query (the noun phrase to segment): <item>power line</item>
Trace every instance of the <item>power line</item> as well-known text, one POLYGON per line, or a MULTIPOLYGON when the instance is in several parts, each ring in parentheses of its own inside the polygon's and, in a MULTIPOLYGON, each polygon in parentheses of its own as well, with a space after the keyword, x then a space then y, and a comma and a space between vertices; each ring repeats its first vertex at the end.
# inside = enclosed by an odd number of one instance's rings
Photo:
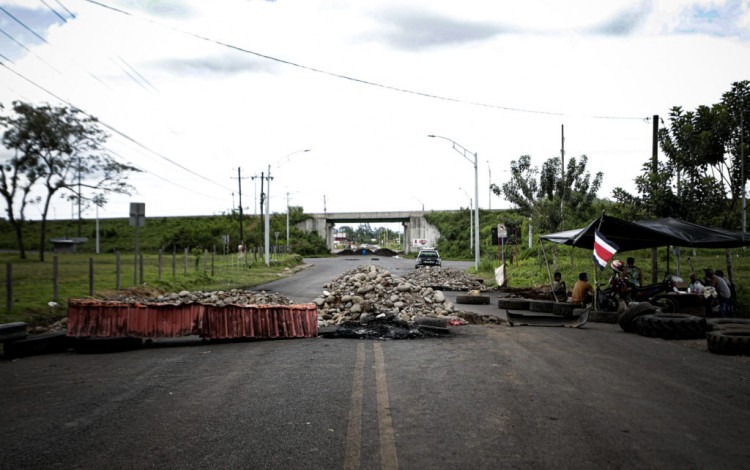
POLYGON ((32 29, 13 15, 7 10, 1 6, 0 7, 0 11, 2 11, 8 16, 28 31, 45 43, 48 43, 46 39, 37 33, 32 29))
MULTIPOLYGON (((397 87, 325 70, 272 56, 220 41, 172 26, 168 26, 151 19, 139 16, 127 11, 93 0, 83 0, 94 5, 162 27, 208 42, 271 61, 317 73, 361 84, 413 95, 439 100, 475 106, 497 109, 514 112, 558 116, 575 116, 567 113, 511 107, 466 100, 397 87)), ((642 120, 644 117, 591 115, 587 117, 598 119, 629 120, 642 120)))
POLYGON ((44 5, 59 18, 65 23, 67 22, 67 19, 65 18, 58 12, 53 8, 44 0, 40 0, 43 5, 44 5))
POLYGON ((48 94, 61 102, 66 104, 73 109, 77 110, 94 119, 109 130, 154 155, 182 169, 187 172, 219 187, 230 192, 230 189, 180 164, 152 149, 126 134, 115 127, 106 123, 91 115, 85 111, 47 89, 1 62, 0 66, 48 94))

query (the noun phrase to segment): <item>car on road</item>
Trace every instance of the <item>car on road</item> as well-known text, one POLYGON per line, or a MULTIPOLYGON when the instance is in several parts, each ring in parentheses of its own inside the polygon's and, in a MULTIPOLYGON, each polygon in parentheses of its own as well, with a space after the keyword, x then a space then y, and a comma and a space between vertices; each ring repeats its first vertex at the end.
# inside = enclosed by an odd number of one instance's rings
POLYGON ((418 268, 422 266, 441 266, 441 259, 439 254, 437 250, 433 249, 421 249, 417 255, 415 268, 418 268))

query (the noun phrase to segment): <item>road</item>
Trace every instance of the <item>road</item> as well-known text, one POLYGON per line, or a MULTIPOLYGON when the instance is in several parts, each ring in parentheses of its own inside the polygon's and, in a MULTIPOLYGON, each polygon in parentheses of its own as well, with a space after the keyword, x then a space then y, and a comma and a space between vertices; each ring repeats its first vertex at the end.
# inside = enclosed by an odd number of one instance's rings
MULTIPOLYGON (((547 469, 747 468, 750 464, 750 358, 718 356, 690 346, 688 342, 668 341, 623 333, 616 325, 591 323, 580 329, 467 325, 453 328, 449 336, 416 340, 305 339, 239 342, 202 342, 196 339, 162 340, 139 350, 106 354, 61 353, 0 362, 1 468, 166 469, 202 468, 273 469, 396 469, 547 469)), ((375 259, 364 258, 308 260, 313 266, 293 276, 264 286, 306 303, 323 290, 322 284, 342 271, 366 263, 382 264, 398 274, 414 267, 409 260, 375 259)))

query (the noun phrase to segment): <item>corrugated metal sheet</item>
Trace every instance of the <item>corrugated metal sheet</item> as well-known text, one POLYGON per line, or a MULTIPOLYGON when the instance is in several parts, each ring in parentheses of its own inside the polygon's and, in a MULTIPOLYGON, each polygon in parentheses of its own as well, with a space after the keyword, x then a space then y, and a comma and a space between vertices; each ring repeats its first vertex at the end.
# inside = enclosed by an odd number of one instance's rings
POLYGON ((157 303, 135 304, 87 299, 70 299, 68 310, 68 336, 79 337, 119 337, 126 336, 146 338, 189 336, 194 335, 215 339, 244 338, 301 338, 317 336, 317 306, 313 304, 279 305, 222 306, 195 304, 176 305, 157 303))

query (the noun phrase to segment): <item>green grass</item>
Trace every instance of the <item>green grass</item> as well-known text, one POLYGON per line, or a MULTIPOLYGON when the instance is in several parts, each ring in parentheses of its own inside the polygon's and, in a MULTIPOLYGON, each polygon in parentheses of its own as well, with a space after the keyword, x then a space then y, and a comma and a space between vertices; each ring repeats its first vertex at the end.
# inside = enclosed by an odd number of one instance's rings
MULTIPOLYGON (((90 297, 92 290, 91 275, 93 271, 93 293, 95 297, 114 293, 118 285, 117 275, 118 269, 117 256, 113 254, 49 254, 44 263, 34 259, 21 260, 16 253, 0 253, 0 258, 5 266, 0 275, 2 282, 0 286, 0 323, 24 321, 32 325, 46 325, 67 315, 67 299, 90 297), (8 309, 8 264, 12 268, 12 306, 8 309), (57 260, 57 287, 54 282, 55 259, 57 260), (55 302, 57 306, 50 306, 49 302, 55 302)), ((174 259, 171 253, 161 257, 161 278, 159 274, 159 254, 143 254, 143 284, 139 272, 134 278, 135 258, 133 253, 119 257, 120 289, 154 289, 166 292, 178 292, 182 290, 227 290, 235 288, 248 288, 277 279, 289 268, 302 263, 302 257, 295 255, 281 255, 272 258, 270 266, 266 266, 261 257, 256 260, 250 254, 247 263, 239 262, 236 255, 196 256, 191 254, 187 258, 187 268, 184 253, 177 254, 174 259)))

